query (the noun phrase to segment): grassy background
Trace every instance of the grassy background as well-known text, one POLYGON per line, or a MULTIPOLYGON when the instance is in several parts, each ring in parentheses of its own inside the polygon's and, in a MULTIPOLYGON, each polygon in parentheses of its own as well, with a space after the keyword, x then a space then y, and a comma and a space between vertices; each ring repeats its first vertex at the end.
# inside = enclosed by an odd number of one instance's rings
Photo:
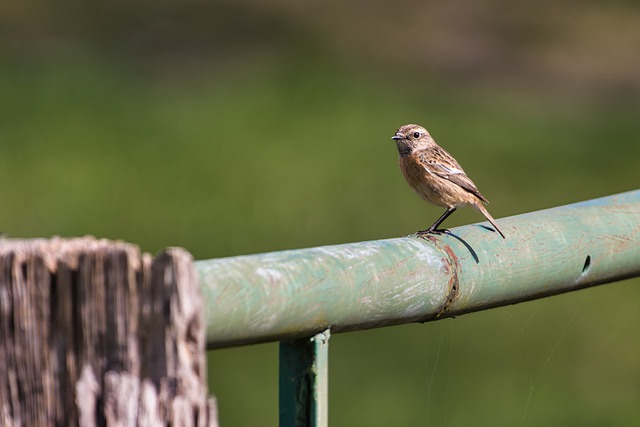
MULTIPOLYGON (((81 48, 23 55, 2 50, 0 60, 0 159, 1 229, 13 237, 93 235, 138 243, 144 251, 155 252, 167 246, 183 246, 200 259, 393 237, 427 227, 442 212, 420 201, 402 180, 390 136, 399 125, 413 121, 427 126, 436 140, 454 154, 491 202, 490 211, 497 218, 638 188, 640 105, 632 91, 621 96, 565 96, 564 92, 523 90, 516 85, 470 84, 467 78, 450 80, 430 74, 415 75, 339 59, 316 48, 254 55, 224 62, 224 66, 159 71, 136 60, 81 48)), ((330 359, 330 421, 333 426, 405 425, 446 426, 473 425, 628 426, 640 421, 640 364, 637 328, 640 310, 638 279, 439 322, 332 336, 330 359)), ((218 396, 222 426, 277 426, 277 344, 262 345, 209 352, 209 389, 218 396)), ((449 227, 483 220, 474 210, 461 210, 446 221, 449 227)))

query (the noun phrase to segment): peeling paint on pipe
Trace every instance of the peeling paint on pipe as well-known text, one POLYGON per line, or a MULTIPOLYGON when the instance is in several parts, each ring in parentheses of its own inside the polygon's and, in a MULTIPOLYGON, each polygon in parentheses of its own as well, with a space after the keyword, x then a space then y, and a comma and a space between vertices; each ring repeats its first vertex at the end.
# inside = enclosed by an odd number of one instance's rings
POLYGON ((506 236, 505 240, 482 223, 455 228, 445 235, 430 235, 425 238, 409 237, 200 261, 196 265, 206 306, 207 340, 210 349, 309 336, 328 329, 333 333, 421 321, 429 321, 548 296, 640 275, 640 189, 570 205, 499 219, 499 224, 506 236))

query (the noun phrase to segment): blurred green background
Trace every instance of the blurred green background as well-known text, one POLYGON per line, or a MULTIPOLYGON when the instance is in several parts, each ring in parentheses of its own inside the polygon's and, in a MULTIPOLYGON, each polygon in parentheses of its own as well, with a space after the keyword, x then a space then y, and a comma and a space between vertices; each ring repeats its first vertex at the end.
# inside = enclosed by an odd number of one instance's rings
MULTIPOLYGON (((574 202, 637 188, 640 130, 640 7, 636 2, 492 1, 264 1, 59 3, 28 0, 0 5, 0 229, 13 237, 92 235, 137 243, 144 251, 155 252, 167 246, 183 246, 200 259, 402 236, 429 225, 443 212, 420 201, 402 179, 396 163, 396 149, 390 137, 399 125, 420 122, 456 157, 491 202, 490 211, 497 218, 574 202)), ((639 283, 637 279, 543 300, 437 322, 332 336, 330 359, 330 422, 332 426, 463 426, 627 426, 640 423, 639 283)), ((209 388, 218 398, 222 426, 277 426, 277 347, 276 343, 209 352, 209 388)), ((457 212, 446 223, 453 226, 484 220, 471 209, 457 212)))

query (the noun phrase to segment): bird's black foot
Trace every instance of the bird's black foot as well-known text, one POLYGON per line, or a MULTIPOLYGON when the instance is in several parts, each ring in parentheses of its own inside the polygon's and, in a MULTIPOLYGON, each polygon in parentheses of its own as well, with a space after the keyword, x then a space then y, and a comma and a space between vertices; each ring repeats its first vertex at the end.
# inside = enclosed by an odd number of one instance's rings
POLYGON ((436 234, 438 235, 445 234, 450 230, 446 229, 440 229, 430 228, 426 230, 417 231, 415 234, 418 236, 422 236, 428 234, 436 234))

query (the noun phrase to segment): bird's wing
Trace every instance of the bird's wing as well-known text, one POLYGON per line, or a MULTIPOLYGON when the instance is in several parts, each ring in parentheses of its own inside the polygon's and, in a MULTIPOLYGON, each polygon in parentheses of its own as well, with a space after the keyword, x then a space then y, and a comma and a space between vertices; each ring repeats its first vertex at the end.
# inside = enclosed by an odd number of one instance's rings
POLYGON ((438 176, 455 184, 478 197, 483 202, 488 203, 487 199, 480 193, 473 181, 469 178, 456 160, 441 147, 438 146, 433 149, 431 156, 420 155, 420 161, 429 173, 438 176))

